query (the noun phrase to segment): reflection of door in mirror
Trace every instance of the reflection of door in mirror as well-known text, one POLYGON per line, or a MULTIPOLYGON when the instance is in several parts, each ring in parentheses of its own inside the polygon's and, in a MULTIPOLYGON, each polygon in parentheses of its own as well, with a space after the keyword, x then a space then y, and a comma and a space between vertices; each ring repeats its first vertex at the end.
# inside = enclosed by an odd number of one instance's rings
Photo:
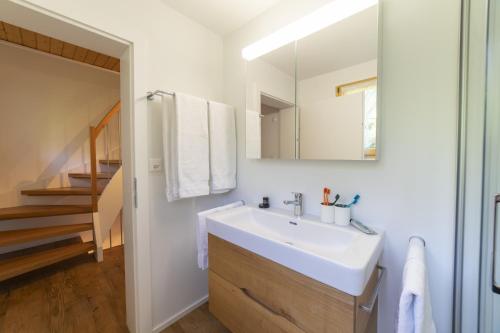
POLYGON ((291 159, 295 158, 295 114, 293 104, 279 99, 268 94, 261 93, 261 158, 287 159, 291 159))

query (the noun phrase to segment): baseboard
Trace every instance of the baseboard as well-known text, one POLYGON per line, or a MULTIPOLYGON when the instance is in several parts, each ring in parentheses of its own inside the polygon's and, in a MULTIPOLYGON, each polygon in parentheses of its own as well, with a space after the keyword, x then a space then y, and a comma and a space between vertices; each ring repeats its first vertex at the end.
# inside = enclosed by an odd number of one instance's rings
POLYGON ((208 301, 208 295, 207 295, 196 301, 187 307, 158 325, 154 327, 152 332, 154 333, 158 333, 160 332, 178 320, 194 310, 208 301))

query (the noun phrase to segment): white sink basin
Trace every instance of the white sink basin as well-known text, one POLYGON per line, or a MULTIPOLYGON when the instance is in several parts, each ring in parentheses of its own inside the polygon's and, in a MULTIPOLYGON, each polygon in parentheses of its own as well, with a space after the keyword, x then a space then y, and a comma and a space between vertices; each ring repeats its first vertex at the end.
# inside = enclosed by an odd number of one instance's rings
POLYGON ((373 235, 367 235, 349 226, 345 227, 320 223, 318 218, 306 216, 299 219, 295 218, 287 211, 275 209, 268 209, 264 210, 250 206, 243 206, 212 214, 207 217, 207 227, 209 233, 257 254, 325 284, 352 295, 357 296, 361 295, 371 274, 377 263, 382 251, 383 234, 373 235))

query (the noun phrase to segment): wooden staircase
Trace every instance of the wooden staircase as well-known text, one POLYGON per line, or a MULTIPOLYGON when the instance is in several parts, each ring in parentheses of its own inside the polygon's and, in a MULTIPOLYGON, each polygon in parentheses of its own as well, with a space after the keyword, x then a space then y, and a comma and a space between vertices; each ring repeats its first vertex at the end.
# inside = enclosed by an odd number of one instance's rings
POLYGON ((74 244, 58 247, 52 249, 40 251, 30 254, 17 256, 13 258, 5 259, 0 261, 0 281, 2 281, 41 268, 45 267, 70 258, 84 254, 87 254, 91 251, 95 250, 95 246, 94 242, 88 242, 86 243, 74 244))
MULTIPOLYGON (((21 194, 29 196, 78 196, 87 195, 87 196, 92 194, 90 187, 60 187, 58 188, 46 188, 42 189, 22 190, 21 194)), ((103 188, 97 190, 99 195, 102 193, 103 188)))
POLYGON ((0 247, 21 245, 36 241, 48 241, 55 244, 53 248, 41 247, 34 247, 29 251, 23 250, 0 255, 0 282, 13 277, 77 256, 94 252, 98 261, 102 260, 102 244, 95 243, 101 238, 96 217, 98 210, 98 197, 103 191, 115 172, 121 165, 121 160, 97 159, 96 154, 96 141, 99 134, 107 125, 113 116, 118 115, 120 110, 120 102, 117 102, 96 127, 90 127, 90 149, 91 173, 69 173, 67 177, 88 183, 88 187, 65 187, 22 190, 20 194, 31 197, 76 196, 89 198, 89 203, 84 205, 25 205, 13 207, 0 208, 0 230, 2 226, 2 222, 15 220, 20 229, 0 231, 0 247), (86 214, 92 219, 88 223, 72 224, 71 223, 29 228, 23 227, 23 222, 30 218, 30 224, 38 222, 32 218, 75 215, 77 214, 86 214), (80 237, 79 242, 59 245, 54 239, 58 237, 75 235, 89 231, 93 231, 93 240, 89 242, 82 242, 80 237), (97 172, 97 164, 101 165, 107 172, 97 172))

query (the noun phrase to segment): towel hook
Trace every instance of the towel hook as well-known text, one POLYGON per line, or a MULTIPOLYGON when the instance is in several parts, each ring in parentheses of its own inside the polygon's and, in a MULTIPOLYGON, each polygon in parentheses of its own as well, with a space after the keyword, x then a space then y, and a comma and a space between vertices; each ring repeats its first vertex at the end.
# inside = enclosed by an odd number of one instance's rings
POLYGON ((409 241, 410 241, 414 238, 418 239, 422 241, 424 245, 424 247, 426 246, 426 242, 424 238, 420 236, 417 235, 413 235, 409 237, 409 241))

